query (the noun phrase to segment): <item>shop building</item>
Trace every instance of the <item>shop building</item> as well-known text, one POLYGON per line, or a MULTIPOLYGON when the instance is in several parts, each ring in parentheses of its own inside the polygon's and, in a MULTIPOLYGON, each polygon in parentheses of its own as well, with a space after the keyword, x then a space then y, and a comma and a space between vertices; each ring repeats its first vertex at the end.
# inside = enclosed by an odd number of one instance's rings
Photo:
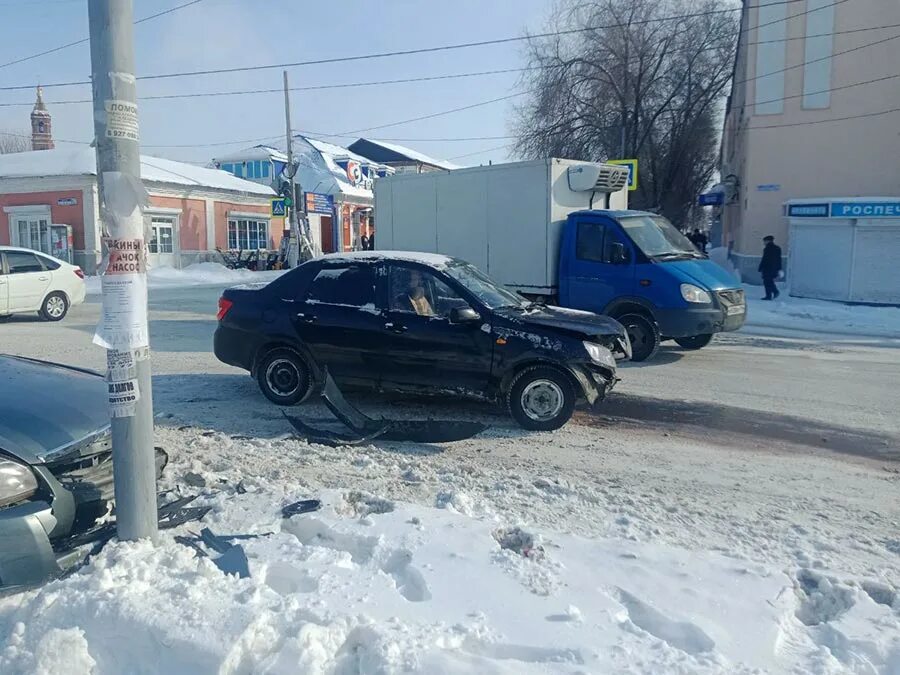
POLYGON ((459 166, 443 160, 439 160, 412 149, 397 144, 369 139, 361 138, 349 146, 350 150, 371 160, 388 166, 394 169, 396 173, 423 173, 435 171, 446 171, 460 168, 459 166))
MULTIPOLYGON (((150 199, 144 212, 150 265, 182 267, 198 262, 222 260, 216 249, 276 249, 280 243, 284 219, 270 217, 273 192, 271 187, 238 178, 218 170, 141 155, 141 177, 150 199)), ((73 262, 89 273, 95 272, 100 259, 100 214, 95 150, 86 146, 0 155, 0 244, 29 247, 73 262)))
POLYGON ((785 252, 788 277, 790 248, 788 220, 782 216, 783 204, 792 200, 875 195, 896 195, 900 189, 900 86, 895 78, 900 57, 900 42, 878 27, 900 24, 900 2, 863 2, 744 0, 739 41, 724 123, 720 157, 721 185, 706 197, 721 225, 721 244, 732 248, 732 258, 746 281, 759 282, 757 270, 765 235, 772 234, 785 252))

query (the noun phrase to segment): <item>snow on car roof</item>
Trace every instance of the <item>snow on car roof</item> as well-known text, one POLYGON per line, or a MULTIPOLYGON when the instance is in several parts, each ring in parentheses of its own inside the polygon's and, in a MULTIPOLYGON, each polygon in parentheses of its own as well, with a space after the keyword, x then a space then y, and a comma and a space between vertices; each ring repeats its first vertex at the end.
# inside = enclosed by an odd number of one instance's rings
MULTIPOLYGON (((96 175, 96 154, 93 148, 86 146, 82 148, 62 148, 0 155, 0 178, 25 178, 59 176, 96 175)), ((141 179, 148 182, 183 185, 270 196, 275 194, 270 187, 242 179, 223 171, 145 155, 141 155, 141 179)))
POLYGON ((441 254, 423 252, 403 251, 381 250, 377 251, 359 251, 327 254, 320 259, 329 261, 378 260, 386 259, 416 262, 435 267, 443 267, 453 262, 454 258, 441 254))

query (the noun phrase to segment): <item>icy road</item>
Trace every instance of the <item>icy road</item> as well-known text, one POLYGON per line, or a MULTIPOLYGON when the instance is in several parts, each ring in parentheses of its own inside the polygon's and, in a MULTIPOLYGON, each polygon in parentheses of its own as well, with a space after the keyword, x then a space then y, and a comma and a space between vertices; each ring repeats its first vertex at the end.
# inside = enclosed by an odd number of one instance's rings
MULTIPOLYGON (((265 401, 248 375, 218 363, 210 351, 218 287, 153 289, 150 304, 158 441, 173 457, 162 484, 180 493, 201 491, 215 510, 205 523, 217 531, 270 533, 247 543, 252 579, 233 581, 168 538, 156 549, 111 544, 83 573, 27 596, 0 601, 0 672, 82 672, 106 675, 129 672, 420 673, 697 672, 900 673, 900 339, 759 328, 722 336, 700 353, 664 346, 655 362, 623 367, 622 381, 599 412, 581 410, 567 427, 553 434, 527 434, 514 427, 503 413, 473 403, 365 396, 353 398, 368 413, 477 418, 493 426, 476 439, 440 447, 385 443, 359 448, 326 448, 291 439, 278 409, 265 401), (273 515, 283 502, 310 496, 326 500, 323 513, 282 521, 273 515)), ((105 354, 90 343, 100 306, 93 297, 59 325, 19 316, 0 327, 0 351, 102 369, 105 354)), ((314 403, 299 410, 311 419, 327 414, 314 403)))

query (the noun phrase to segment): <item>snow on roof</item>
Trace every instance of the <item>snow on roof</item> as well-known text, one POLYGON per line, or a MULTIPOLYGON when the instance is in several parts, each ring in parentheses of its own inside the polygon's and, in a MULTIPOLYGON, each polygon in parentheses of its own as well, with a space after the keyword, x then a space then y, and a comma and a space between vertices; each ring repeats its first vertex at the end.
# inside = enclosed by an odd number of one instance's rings
POLYGON ((360 139, 379 146, 402 155, 411 160, 435 166, 449 170, 453 170, 461 168, 460 166, 443 160, 438 160, 429 156, 401 145, 370 139, 360 139))
POLYGON ((380 164, 355 153, 344 147, 317 139, 312 138, 302 137, 305 140, 317 150, 322 153, 330 155, 336 159, 349 159, 365 165, 380 166, 380 164))
MULTIPOLYGON (((295 180, 299 180, 306 190, 313 192, 340 193, 346 196, 361 198, 370 203, 374 198, 371 190, 364 187, 355 186, 350 183, 345 170, 338 165, 331 150, 344 153, 336 156, 342 159, 354 155, 350 151, 335 145, 298 135, 295 138, 294 153, 298 168, 295 180)), ((373 164, 368 160, 364 160, 368 165, 373 164)))
MULTIPOLYGON (((53 176, 75 176, 96 175, 96 156, 93 148, 86 146, 74 148, 65 148, 0 155, 0 178, 31 178, 53 176)), ((227 172, 155 157, 141 155, 141 178, 146 182, 191 186, 268 196, 275 193, 271 188, 235 177, 227 172)))
POLYGON ((287 162, 287 155, 280 150, 270 146, 262 145, 255 146, 214 158, 211 162, 216 163, 268 159, 283 162, 287 162))
POLYGON ((446 255, 433 253, 405 251, 381 250, 377 251, 359 251, 327 254, 321 258, 328 261, 377 260, 387 259, 421 263, 433 267, 443 267, 451 263, 454 259, 446 255))

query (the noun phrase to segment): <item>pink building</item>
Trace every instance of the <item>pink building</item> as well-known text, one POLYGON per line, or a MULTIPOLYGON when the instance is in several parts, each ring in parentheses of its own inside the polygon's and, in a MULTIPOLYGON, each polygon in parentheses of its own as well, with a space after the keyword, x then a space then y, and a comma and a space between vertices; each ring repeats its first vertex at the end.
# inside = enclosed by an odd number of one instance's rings
POLYGON ((892 195, 900 195, 900 29, 879 27, 900 25, 900 0, 857 0, 836 3, 832 0, 757 0, 745 1, 731 91, 725 115, 720 163, 724 205, 718 208, 723 244, 733 243, 733 258, 747 281, 756 280, 763 236, 773 234, 787 257, 791 244, 782 205, 790 199, 892 195))
MULTIPOLYGON (((269 187, 235 177, 225 172, 158 158, 141 156, 141 178, 149 194, 149 206, 145 209, 150 265, 180 267, 203 261, 222 261, 215 249, 278 249, 283 231, 283 219, 270 217, 273 190, 269 187)), ((94 273, 100 258, 100 222, 95 150, 88 146, 0 155, 0 244, 24 246, 70 259, 89 273, 94 273)))

